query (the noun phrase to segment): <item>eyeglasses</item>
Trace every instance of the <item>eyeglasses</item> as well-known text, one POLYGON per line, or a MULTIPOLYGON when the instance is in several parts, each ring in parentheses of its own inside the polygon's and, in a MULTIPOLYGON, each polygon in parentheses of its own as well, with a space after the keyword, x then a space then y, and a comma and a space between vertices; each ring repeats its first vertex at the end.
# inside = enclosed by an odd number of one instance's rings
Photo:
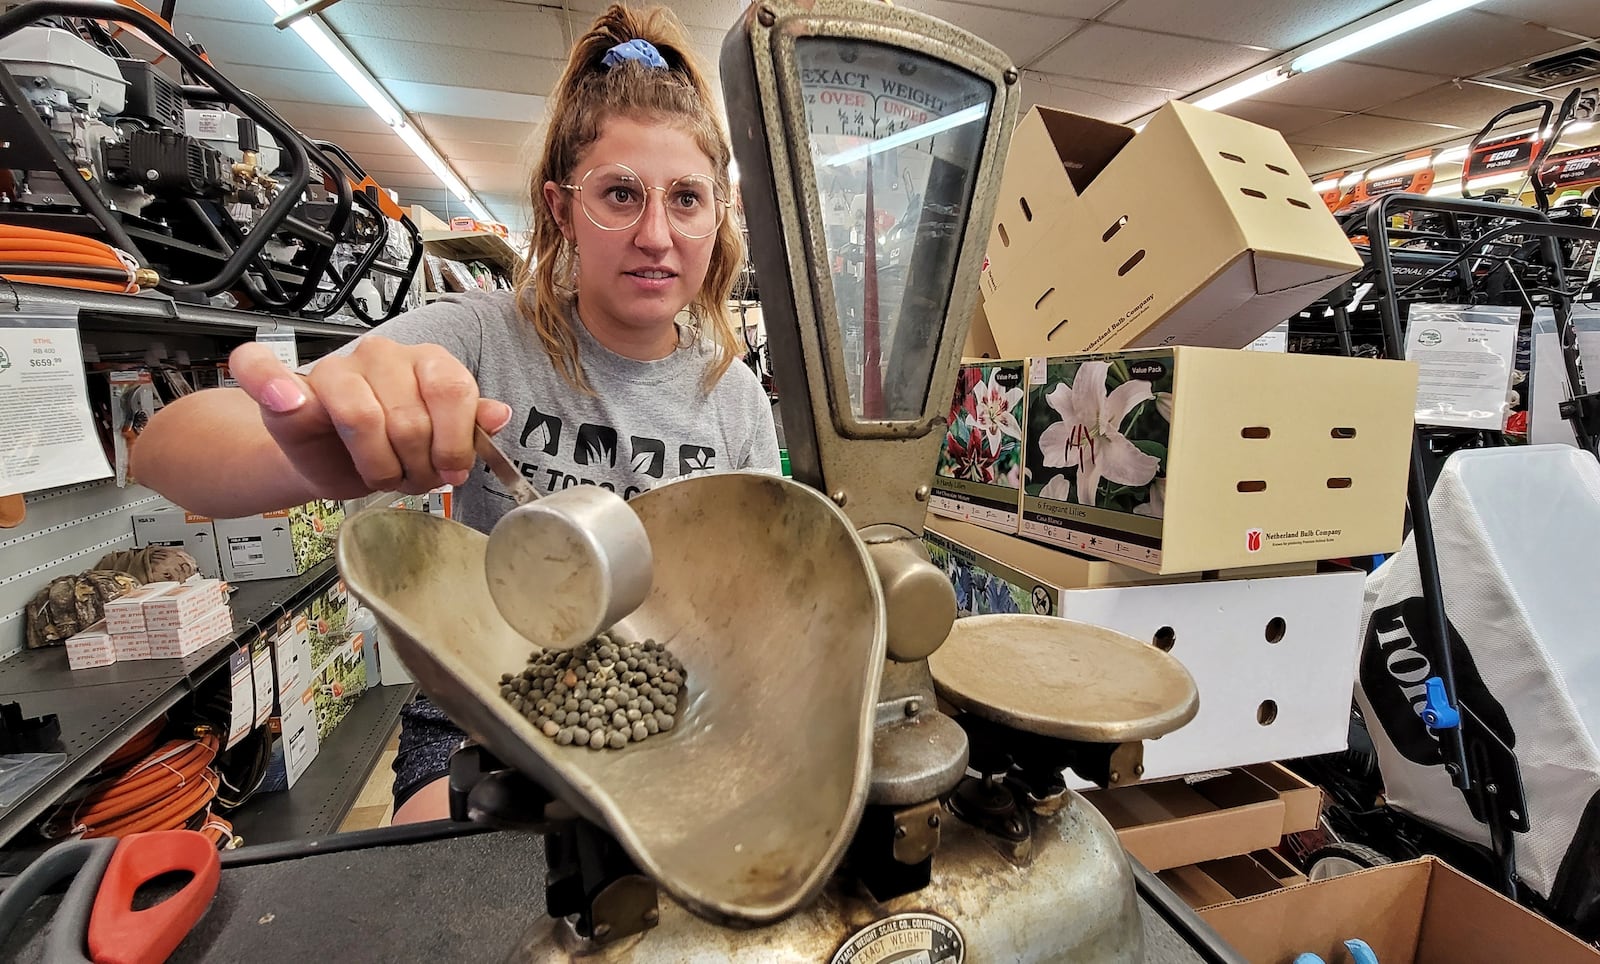
POLYGON ((688 239, 702 239, 716 233, 730 204, 714 179, 706 175, 694 174, 679 177, 665 187, 645 185, 637 173, 622 164, 606 164, 591 169, 583 175, 578 184, 562 184, 563 188, 576 192, 585 215, 598 228, 609 231, 626 230, 636 225, 643 216, 650 191, 660 191, 668 222, 675 231, 688 239))

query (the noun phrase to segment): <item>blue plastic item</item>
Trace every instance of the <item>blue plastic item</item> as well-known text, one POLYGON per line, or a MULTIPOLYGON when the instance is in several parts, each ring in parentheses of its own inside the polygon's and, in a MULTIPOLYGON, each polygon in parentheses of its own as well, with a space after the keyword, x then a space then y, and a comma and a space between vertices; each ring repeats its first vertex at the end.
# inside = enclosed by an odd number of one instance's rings
POLYGON ((1433 730, 1447 730, 1457 728, 1460 724, 1459 710, 1450 704, 1445 690, 1442 678, 1434 676, 1425 680, 1425 700, 1422 718, 1425 724, 1433 730))
MULTIPOLYGON (((1359 939, 1352 939, 1345 942, 1345 946, 1349 951, 1353 964, 1379 964, 1378 958, 1370 947, 1363 941, 1359 939)), ((1326 964, 1321 957, 1313 953, 1303 953, 1295 958, 1294 964, 1326 964)))

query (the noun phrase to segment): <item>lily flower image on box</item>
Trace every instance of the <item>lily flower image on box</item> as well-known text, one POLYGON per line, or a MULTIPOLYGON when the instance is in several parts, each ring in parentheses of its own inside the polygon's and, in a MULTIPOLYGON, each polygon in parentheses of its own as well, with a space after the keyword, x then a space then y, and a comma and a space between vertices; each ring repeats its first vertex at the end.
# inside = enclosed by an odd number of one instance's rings
POLYGON ((1171 366, 1156 364, 1134 372, 1127 362, 1053 360, 1044 381, 1031 386, 1030 424, 1035 436, 1028 453, 1028 495, 1159 518, 1165 502, 1165 464, 1170 428, 1171 398, 1171 366))
POLYGON ((945 443, 938 465, 938 474, 949 478, 1015 487, 1020 486, 1023 455, 1023 435, 1021 419, 1025 394, 1020 385, 1020 369, 1007 370, 997 366, 969 366, 961 370, 953 397, 945 443))

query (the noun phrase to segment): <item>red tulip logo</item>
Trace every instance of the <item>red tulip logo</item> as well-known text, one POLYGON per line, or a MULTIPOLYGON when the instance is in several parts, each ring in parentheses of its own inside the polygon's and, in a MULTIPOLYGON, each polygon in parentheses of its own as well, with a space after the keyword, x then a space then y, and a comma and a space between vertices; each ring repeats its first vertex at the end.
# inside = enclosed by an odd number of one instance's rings
POLYGON ((1261 551, 1263 531, 1259 529, 1249 529, 1246 534, 1246 548, 1249 553, 1255 553, 1261 551))

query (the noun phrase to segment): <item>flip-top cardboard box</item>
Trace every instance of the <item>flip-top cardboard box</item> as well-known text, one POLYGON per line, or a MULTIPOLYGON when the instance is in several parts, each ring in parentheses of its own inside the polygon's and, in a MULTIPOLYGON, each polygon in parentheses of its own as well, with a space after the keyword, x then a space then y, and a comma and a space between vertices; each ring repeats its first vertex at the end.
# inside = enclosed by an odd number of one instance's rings
POLYGON ((1181 347, 1133 352, 1030 359, 1028 377, 1028 438, 1021 532, 1025 537, 1157 573, 1181 573, 1342 558, 1395 551, 1400 545, 1418 369, 1412 362, 1181 347))
POLYGON ((1545 964, 1596 964, 1600 953, 1544 919, 1430 856, 1292 887, 1204 909, 1199 915, 1251 964, 1292 964, 1301 953, 1313 953, 1330 962, 1350 960, 1344 941, 1354 938, 1366 941, 1382 964, 1505 964, 1512 961, 1545 964))
POLYGON ((1157 112, 1142 132, 1041 106, 1034 108, 1017 128, 1008 157, 981 283, 989 326, 1001 357, 1092 352, 1171 345, 1242 348, 1360 270, 1360 260, 1280 134, 1268 128, 1174 101, 1157 112))

